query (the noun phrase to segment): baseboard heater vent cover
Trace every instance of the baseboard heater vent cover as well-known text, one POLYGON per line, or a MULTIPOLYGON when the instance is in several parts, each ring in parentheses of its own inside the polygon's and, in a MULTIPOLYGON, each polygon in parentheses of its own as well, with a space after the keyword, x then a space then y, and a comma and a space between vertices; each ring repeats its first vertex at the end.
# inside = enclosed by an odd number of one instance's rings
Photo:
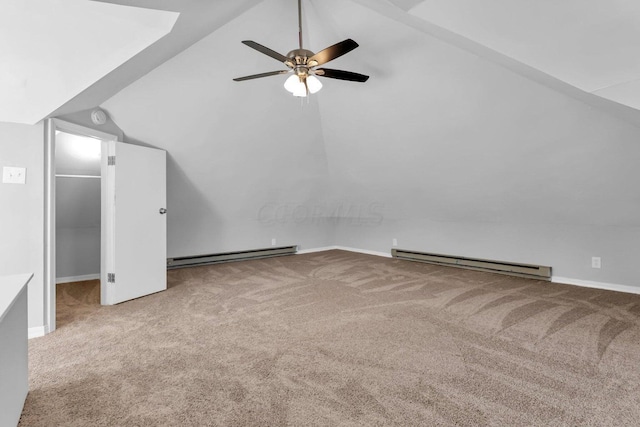
POLYGON ((299 246, 289 246, 251 250, 201 255, 172 258, 167 259, 167 269, 179 268, 237 261, 275 257, 295 254, 299 246))
POLYGON ((456 267, 515 276, 543 280, 551 280, 551 267, 507 262, 460 257, 438 254, 427 253, 397 249, 391 249, 392 257, 405 260, 422 262, 439 265, 456 267))

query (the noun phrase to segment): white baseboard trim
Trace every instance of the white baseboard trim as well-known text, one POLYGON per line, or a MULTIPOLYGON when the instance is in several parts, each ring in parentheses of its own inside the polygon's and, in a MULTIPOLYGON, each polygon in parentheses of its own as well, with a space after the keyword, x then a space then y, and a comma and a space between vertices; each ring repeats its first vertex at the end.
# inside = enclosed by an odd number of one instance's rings
POLYGON ((93 280, 100 279, 100 274, 98 273, 96 274, 92 274, 77 276, 64 277, 60 278, 56 278, 56 284, 69 283, 83 281, 93 280))
POLYGON ((554 283, 565 284, 598 289, 614 291, 635 294, 640 294, 640 287, 609 283, 592 281, 583 280, 579 279, 575 279, 563 277, 553 276, 551 280, 554 283))
MULTIPOLYGON (((551 282, 560 284, 564 284, 584 287, 605 290, 635 294, 640 294, 640 287, 602 282, 591 281, 557 276, 553 276, 551 282)), ((326 247, 312 248, 298 251, 297 254, 303 254, 321 252, 332 250, 340 250, 390 258, 392 257, 390 253, 381 252, 341 246, 328 246, 326 247)))
POLYGON ((311 253, 322 252, 332 250, 342 250, 352 252, 360 253, 370 255, 379 256, 387 258, 391 258, 391 254, 377 251, 373 251, 355 248, 340 246, 328 246, 326 247, 314 248, 301 250, 296 253, 299 254, 306 254, 311 253))
POLYGON ((391 258, 392 257, 390 253, 381 252, 362 249, 349 247, 339 246, 337 246, 336 249, 352 252, 360 253, 370 255, 378 256, 387 258, 391 258))
POLYGON ((338 247, 336 246, 326 246, 328 247, 323 247, 306 249, 300 250, 295 253, 297 254, 304 254, 321 252, 338 249, 338 247))
POLYGON ((28 328, 28 339, 30 339, 45 336, 48 332, 48 327, 46 326, 37 326, 39 327, 34 327, 28 328))

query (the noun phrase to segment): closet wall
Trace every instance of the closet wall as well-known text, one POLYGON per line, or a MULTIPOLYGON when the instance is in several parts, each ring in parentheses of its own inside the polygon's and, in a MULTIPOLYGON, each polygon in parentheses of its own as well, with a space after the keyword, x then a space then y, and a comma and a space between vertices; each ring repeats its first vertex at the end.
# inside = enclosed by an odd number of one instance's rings
POLYGON ((87 279, 93 277, 98 278, 100 271, 100 257, 101 195, 100 165, 101 153, 99 140, 59 132, 56 136, 56 276, 59 282, 87 279))

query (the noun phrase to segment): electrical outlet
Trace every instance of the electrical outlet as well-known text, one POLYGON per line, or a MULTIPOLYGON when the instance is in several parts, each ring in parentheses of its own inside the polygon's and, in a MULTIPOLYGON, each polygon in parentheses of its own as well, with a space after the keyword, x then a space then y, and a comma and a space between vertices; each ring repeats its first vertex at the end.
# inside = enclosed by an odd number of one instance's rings
POLYGON ((26 169, 21 167, 7 167, 6 165, 3 169, 3 183, 22 184, 26 184, 26 169))
POLYGON ((592 261, 591 264, 592 268, 596 269, 600 269, 601 267, 601 258, 599 257, 592 257, 592 261))
POLYGON ((276 245, 276 238, 272 238, 271 241, 271 245, 274 246, 276 245))
POLYGON ((393 238, 392 241, 392 245, 393 247, 397 247, 398 245, 398 243, 397 238, 393 238))

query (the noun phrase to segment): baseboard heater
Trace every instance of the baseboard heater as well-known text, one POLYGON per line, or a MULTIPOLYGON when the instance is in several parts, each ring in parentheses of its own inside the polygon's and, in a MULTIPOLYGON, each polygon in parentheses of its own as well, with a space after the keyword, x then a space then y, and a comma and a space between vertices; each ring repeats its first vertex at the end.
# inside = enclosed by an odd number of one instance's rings
POLYGON ((391 253, 392 257, 405 260, 415 261, 439 265, 456 267, 515 276, 543 280, 551 280, 551 267, 507 262, 453 256, 440 254, 426 253, 414 251, 397 249, 392 249, 391 253))
POLYGON ((251 250, 211 254, 171 258, 167 259, 167 268, 169 269, 220 263, 274 257, 296 254, 298 246, 295 246, 289 246, 251 250))

